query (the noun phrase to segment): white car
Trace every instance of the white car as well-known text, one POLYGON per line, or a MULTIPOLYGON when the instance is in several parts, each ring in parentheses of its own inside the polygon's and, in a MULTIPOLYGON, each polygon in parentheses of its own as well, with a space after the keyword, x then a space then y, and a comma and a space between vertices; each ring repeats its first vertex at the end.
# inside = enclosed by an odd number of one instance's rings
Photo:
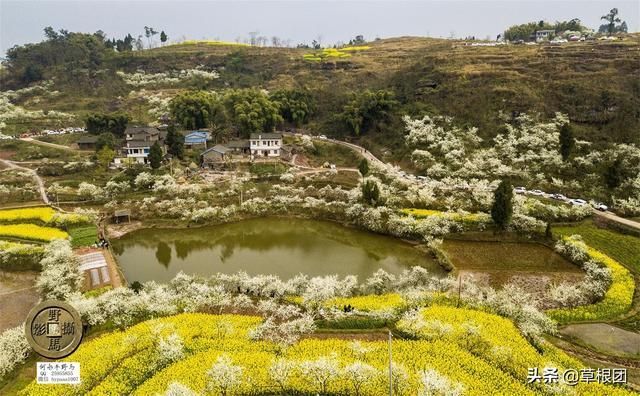
POLYGON ((425 176, 417 176, 418 179, 422 181, 426 181, 429 179, 425 176))
POLYGON ((600 203, 596 203, 592 206, 596 209, 603 212, 608 210, 608 206, 603 203, 599 202, 600 203))
POLYGON ((555 193, 557 194, 551 194, 551 198, 562 201, 566 201, 567 199, 567 197, 562 194, 555 193))
POLYGON ((324 135, 319 135, 318 137, 320 138, 318 139, 327 140, 327 137, 324 135))
POLYGON ((545 193, 543 191, 539 190, 534 190, 530 191, 530 194, 537 196, 543 196, 545 193))
POLYGON ((527 191, 525 187, 515 187, 515 189, 514 190, 516 194, 525 194, 527 191))
POLYGON ((569 203, 575 206, 583 206, 587 204, 587 203, 585 200, 581 199, 572 199, 568 201, 570 202, 569 203))

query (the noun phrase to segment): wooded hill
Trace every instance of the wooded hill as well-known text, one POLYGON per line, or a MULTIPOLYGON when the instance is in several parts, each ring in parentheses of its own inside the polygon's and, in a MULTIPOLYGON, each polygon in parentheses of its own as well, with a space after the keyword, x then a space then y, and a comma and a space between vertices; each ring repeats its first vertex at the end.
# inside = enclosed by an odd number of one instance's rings
POLYGON ((305 128, 328 135, 344 136, 352 133, 337 117, 352 94, 368 90, 389 90, 398 102, 389 116, 368 125, 359 138, 365 144, 391 149, 398 158, 403 155, 402 136, 404 132, 401 115, 439 114, 453 116, 460 125, 477 126, 481 137, 488 138, 500 133, 502 122, 498 113, 537 112, 545 119, 557 112, 567 113, 573 123, 576 137, 598 143, 615 142, 640 143, 640 34, 634 34, 617 41, 594 41, 548 45, 470 46, 463 41, 408 37, 378 40, 344 55, 314 49, 257 47, 204 42, 194 42, 140 51, 118 52, 102 49, 97 35, 79 35, 69 46, 52 40, 13 49, 0 74, 2 89, 19 89, 42 80, 54 79, 53 89, 61 92, 55 96, 44 95, 35 100, 27 94, 14 101, 28 109, 58 110, 83 116, 96 111, 129 113, 137 123, 154 121, 145 109, 148 104, 129 95, 130 91, 140 89, 127 84, 117 72, 134 73, 140 70, 150 74, 199 68, 220 73, 219 79, 180 84, 145 86, 145 90, 172 93, 188 88, 219 90, 248 87, 264 88, 270 91, 287 88, 307 89, 312 96, 315 110, 305 128), (37 50, 54 43, 58 49, 47 48, 50 59, 37 50))

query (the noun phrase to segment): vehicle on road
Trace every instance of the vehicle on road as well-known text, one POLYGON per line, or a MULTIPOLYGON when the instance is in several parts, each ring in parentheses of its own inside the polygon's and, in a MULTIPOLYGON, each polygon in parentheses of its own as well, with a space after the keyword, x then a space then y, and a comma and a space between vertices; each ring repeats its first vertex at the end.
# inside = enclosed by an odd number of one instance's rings
POLYGON ((327 139, 326 135, 319 135, 318 138, 323 140, 327 140, 327 139))
POLYGON ((527 191, 525 187, 515 187, 514 192, 517 194, 525 194, 527 191))
POLYGON ((556 193, 551 195, 551 198, 556 200, 565 201, 567 200, 567 197, 562 194, 556 193))
POLYGON ((583 206, 587 204, 587 203, 585 200, 581 199, 572 199, 568 201, 571 204, 575 206, 583 206))
POLYGON ((603 211, 603 212, 608 210, 608 206, 603 203, 599 202, 592 205, 596 210, 603 211))
POLYGON ((529 192, 532 195, 539 196, 543 196, 545 193, 543 191, 539 190, 533 190, 529 192))

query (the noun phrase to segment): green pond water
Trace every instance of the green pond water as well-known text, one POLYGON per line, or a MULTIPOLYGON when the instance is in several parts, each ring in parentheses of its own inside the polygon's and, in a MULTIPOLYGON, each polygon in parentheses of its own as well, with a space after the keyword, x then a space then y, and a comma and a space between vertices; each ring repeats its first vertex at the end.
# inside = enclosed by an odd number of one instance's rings
POLYGON ((391 273, 398 273, 411 266, 419 265, 426 268, 435 275, 445 275, 444 270, 423 252, 411 245, 397 239, 349 228, 330 222, 294 219, 270 218, 260 218, 216 226, 186 229, 146 229, 133 232, 112 241, 113 250, 128 282, 153 280, 164 282, 169 281, 180 271, 190 274, 208 275, 216 273, 233 273, 244 271, 251 275, 274 274, 286 280, 300 273, 315 276, 335 274, 342 276, 354 274, 362 281, 381 268, 391 273))

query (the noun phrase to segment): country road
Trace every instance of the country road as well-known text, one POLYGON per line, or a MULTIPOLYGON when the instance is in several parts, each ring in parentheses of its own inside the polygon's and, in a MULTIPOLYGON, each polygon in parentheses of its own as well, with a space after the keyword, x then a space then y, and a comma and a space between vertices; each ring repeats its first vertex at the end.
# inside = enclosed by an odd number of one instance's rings
MULTIPOLYGON (((364 148, 355 144, 329 138, 324 139, 314 136, 309 135, 312 139, 320 141, 326 141, 345 146, 351 148, 369 161, 377 164, 383 167, 387 167, 388 165, 376 157, 370 152, 364 148)), ((611 212, 604 212, 594 209, 593 212, 594 216, 600 216, 628 227, 638 230, 640 230, 640 223, 635 221, 618 216, 611 212)), ((295 136, 293 133, 285 133, 286 135, 295 136)), ((343 170, 349 170, 348 168, 343 170)))
POLYGON ((39 191, 41 198, 45 204, 49 205, 49 199, 48 199, 42 178, 39 176, 35 170, 23 167, 18 165, 13 162, 8 160, 0 159, 0 162, 4 164, 7 168, 14 169, 18 169, 23 170, 30 173, 36 182, 38 186, 39 191))
POLYGON ((599 211, 594 209, 594 215, 603 217, 634 229, 640 231, 640 223, 632 220, 620 217, 611 212, 605 212, 599 211))

